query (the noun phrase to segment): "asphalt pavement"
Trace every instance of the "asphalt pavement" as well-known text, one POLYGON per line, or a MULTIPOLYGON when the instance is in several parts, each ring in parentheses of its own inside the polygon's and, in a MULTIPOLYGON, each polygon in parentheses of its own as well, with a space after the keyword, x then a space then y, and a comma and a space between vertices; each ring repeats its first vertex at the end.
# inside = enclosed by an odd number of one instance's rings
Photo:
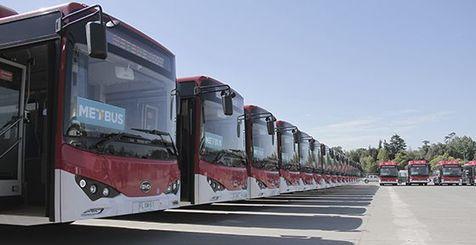
POLYGON ((380 186, 373 184, 360 184, 321 190, 281 195, 277 197, 195 206, 172 210, 111 218, 79 221, 69 225, 48 225, 28 227, 10 226, 0 226, 0 244, 80 244, 84 245, 97 244, 223 244, 227 245, 276 244, 334 244, 338 245, 367 244, 476 244, 472 230, 476 223, 476 211, 473 207, 476 203, 476 186, 380 186))

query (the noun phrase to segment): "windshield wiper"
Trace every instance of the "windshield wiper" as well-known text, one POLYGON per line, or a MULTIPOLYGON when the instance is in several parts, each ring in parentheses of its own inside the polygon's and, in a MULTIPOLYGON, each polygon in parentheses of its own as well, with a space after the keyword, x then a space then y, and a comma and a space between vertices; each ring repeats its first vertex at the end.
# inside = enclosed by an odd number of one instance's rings
POLYGON ((97 143, 92 146, 93 149, 99 149, 105 144, 110 142, 119 140, 121 137, 125 137, 135 139, 143 139, 142 137, 135 135, 122 132, 120 133, 112 133, 104 134, 100 136, 102 138, 97 143))
POLYGON ((178 156, 178 152, 176 147, 173 141, 173 139, 170 133, 154 129, 150 130, 149 129, 145 129, 131 128, 131 130, 145 133, 153 135, 159 136, 160 140, 160 141, 166 148, 170 150, 171 148, 171 154, 178 156), (164 136, 168 136, 170 140, 170 141, 169 145, 168 142, 165 140, 164 136))
POLYGON ((212 161, 214 163, 218 162, 219 159, 224 157, 226 156, 236 160, 237 159, 242 163, 240 164, 234 164, 234 162, 235 161, 231 160, 231 166, 236 167, 241 167, 245 158, 243 153, 241 150, 227 149, 223 149, 218 151, 216 151, 212 153, 216 154, 212 161))

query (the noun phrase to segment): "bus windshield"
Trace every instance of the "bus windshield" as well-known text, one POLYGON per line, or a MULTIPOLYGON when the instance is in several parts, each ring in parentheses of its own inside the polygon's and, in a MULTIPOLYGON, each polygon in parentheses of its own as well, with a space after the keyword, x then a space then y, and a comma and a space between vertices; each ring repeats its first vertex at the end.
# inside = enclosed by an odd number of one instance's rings
POLYGON ((286 131, 281 134, 281 157, 283 168, 289 170, 294 171, 298 171, 300 170, 299 161, 299 156, 297 151, 297 147, 294 141, 292 132, 288 131, 286 131))
POLYGON ((321 158, 321 153, 319 144, 316 144, 314 151, 312 153, 312 159, 314 162, 313 164, 315 168, 315 171, 322 171, 321 158))
POLYGON ((311 153, 308 140, 304 140, 299 143, 299 153, 301 169, 307 172, 312 172, 313 168, 313 158, 311 155, 311 153))
POLYGON ((427 165, 415 165, 410 167, 410 171, 409 171, 411 176, 424 176, 429 175, 429 169, 427 165))
POLYGON ((389 177, 398 177, 398 170, 397 168, 392 166, 393 167, 388 166, 386 167, 384 167, 380 168, 379 174, 380 176, 389 177))
MULTIPOLYGON (((245 156, 244 133, 237 134, 238 117, 244 114, 243 105, 243 98, 237 94, 233 99, 233 115, 229 116, 224 114, 221 102, 221 96, 219 92, 203 94, 203 105, 204 125, 202 133, 200 150, 201 158, 205 161, 216 164, 231 167, 245 167, 246 161, 245 156)), ((242 131, 243 126, 240 124, 240 131, 242 131)))
POLYGON ((258 118, 253 120, 252 132, 253 152, 253 165, 254 167, 268 170, 272 171, 276 171, 278 166, 277 149, 276 144, 273 140, 274 135, 269 135, 268 132, 266 122, 264 118, 258 118))
POLYGON ((446 166, 442 168, 442 172, 443 176, 452 176, 457 177, 462 175, 462 171, 461 167, 457 166, 446 166))
POLYGON ((86 45, 79 42, 72 47, 70 58, 70 71, 65 88, 65 94, 64 133, 68 143, 76 147, 107 154, 146 159, 160 159, 167 160, 176 159, 176 153, 174 149, 175 134, 174 111, 170 111, 171 92, 175 87, 174 73, 173 58, 149 47, 142 48, 141 43, 133 44, 133 40, 108 32, 109 50, 106 60, 92 58, 88 55, 86 45), (152 130, 158 133, 145 133, 152 130))

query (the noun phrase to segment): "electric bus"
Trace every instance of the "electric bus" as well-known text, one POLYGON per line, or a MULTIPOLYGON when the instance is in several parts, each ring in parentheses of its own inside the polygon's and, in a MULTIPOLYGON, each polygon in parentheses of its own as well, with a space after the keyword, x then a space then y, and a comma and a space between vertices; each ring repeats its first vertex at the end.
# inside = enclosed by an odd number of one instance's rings
POLYGON ((276 118, 268 111, 260 107, 253 105, 245 105, 244 110, 245 126, 248 179, 248 190, 250 198, 266 197, 280 195, 279 184, 280 180, 278 160, 275 124, 276 118))
POLYGON ((333 187, 337 186, 337 161, 335 151, 331 148, 329 148, 329 155, 330 171, 330 182, 331 187, 333 187))
POLYGON ((344 155, 342 155, 341 163, 340 178, 340 182, 343 184, 347 184, 347 160, 348 160, 346 156, 344 155))
POLYGON ((435 185, 462 185, 462 181, 463 169, 459 161, 455 160, 449 160, 447 161, 439 161, 436 166, 435 170, 437 171, 437 176, 436 180, 435 185))
POLYGON ((321 149, 321 155, 323 166, 323 178, 325 185, 326 189, 327 188, 332 186, 332 177, 331 179, 332 166, 330 153, 330 149, 327 145, 323 144, 320 145, 321 149))
POLYGON ((299 141, 299 132, 298 128, 289 122, 283 121, 278 120, 276 123, 278 156, 280 176, 280 193, 286 193, 300 191, 305 188, 301 185, 300 162, 298 145, 299 141))
POLYGON ((398 163, 393 161, 386 161, 388 162, 383 162, 378 165, 378 167, 379 181, 380 185, 387 185, 385 184, 394 185, 398 185, 398 163))
POLYGON ((315 165, 313 173, 315 184, 316 182, 316 189, 320 189, 325 188, 325 182, 323 177, 324 169, 322 154, 324 154, 322 152, 321 143, 314 139, 314 145, 313 156, 315 160, 315 165))
POLYGON ((0 210, 0 223, 20 224, 24 225, 54 222, 62 222, 159 210, 179 206, 179 173, 175 143, 175 111, 169 107, 173 102, 170 94, 175 88, 175 59, 173 54, 161 44, 125 23, 102 12, 100 5, 88 6, 75 2, 22 14, 0 7, 0 210))
POLYGON ((313 151, 315 150, 315 144, 314 146, 315 140, 310 135, 302 131, 299 131, 298 151, 299 153, 301 184, 299 185, 303 186, 303 190, 307 190, 316 189, 316 183, 314 178, 314 174, 315 162, 313 151))
POLYGON ((336 157, 337 166, 336 175, 336 181, 337 185, 342 185, 344 184, 343 180, 344 162, 345 156, 341 153, 337 152, 336 157))
POLYGON ((204 76, 196 76, 178 79, 176 95, 178 99, 177 134, 177 146, 180 152, 179 163, 181 174, 181 205, 188 205, 248 199, 248 177, 246 164, 243 97, 228 85, 210 77, 204 76))
POLYGON ((427 185, 430 181, 430 167, 429 163, 425 160, 410 160, 405 168, 408 170, 408 174, 407 183, 409 185, 415 184, 422 185, 427 185))
POLYGON ((476 181, 476 161, 469 161, 463 165, 463 184, 470 185, 475 185, 476 181))

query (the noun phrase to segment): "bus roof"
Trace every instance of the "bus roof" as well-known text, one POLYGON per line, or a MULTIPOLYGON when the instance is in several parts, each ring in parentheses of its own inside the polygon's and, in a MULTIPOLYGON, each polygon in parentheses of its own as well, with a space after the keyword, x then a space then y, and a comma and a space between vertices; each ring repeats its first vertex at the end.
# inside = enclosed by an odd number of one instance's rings
POLYGON ((472 161, 470 161, 464 164, 464 166, 476 166, 476 160, 472 161))
POLYGON ((442 160, 444 161, 440 161, 436 164, 441 166, 448 165, 461 165, 461 163, 457 160, 442 160))
POLYGON ((276 126, 279 128, 293 127, 297 127, 295 128, 298 129, 297 126, 296 126, 293 124, 286 121, 281 120, 277 120, 279 121, 276 121, 276 126))
POLYGON ((309 140, 313 139, 313 137, 307 133, 303 131, 299 131, 301 141, 302 140, 309 140))
POLYGON ((218 85, 226 85, 230 86, 231 90, 236 93, 239 97, 243 98, 243 96, 235 90, 229 84, 220 81, 211 77, 203 75, 196 75, 198 76, 194 76, 177 78, 177 83, 194 82, 199 86, 201 86, 202 83, 206 81, 210 81, 218 85))
POLYGON ((408 163, 408 165, 424 165, 428 164, 428 161, 424 160, 410 160, 408 163))
MULTIPOLYGON (((17 14, 12 10, 11 14, 5 14, 3 18, 0 17, 0 24, 3 24, 24 19, 30 18, 47 14, 55 12, 60 12, 64 16, 82 9, 88 7, 88 5, 81 3, 72 2, 45 8, 38 9, 28 12, 17 14)), ((119 24, 143 38, 145 39, 154 45, 162 49, 172 56, 174 55, 171 51, 155 40, 142 32, 122 21, 110 15, 103 13, 104 15, 108 16, 113 19, 119 21, 119 24)), ((3 7, 4 12, 9 8, 3 7)))
POLYGON ((266 109, 265 109, 262 107, 254 105, 245 105, 244 108, 245 111, 250 112, 265 113, 269 113, 274 116, 271 112, 266 109))
POLYGON ((385 161, 387 162, 383 162, 379 164, 379 167, 388 166, 398 166, 399 164, 399 163, 392 161, 385 161))

